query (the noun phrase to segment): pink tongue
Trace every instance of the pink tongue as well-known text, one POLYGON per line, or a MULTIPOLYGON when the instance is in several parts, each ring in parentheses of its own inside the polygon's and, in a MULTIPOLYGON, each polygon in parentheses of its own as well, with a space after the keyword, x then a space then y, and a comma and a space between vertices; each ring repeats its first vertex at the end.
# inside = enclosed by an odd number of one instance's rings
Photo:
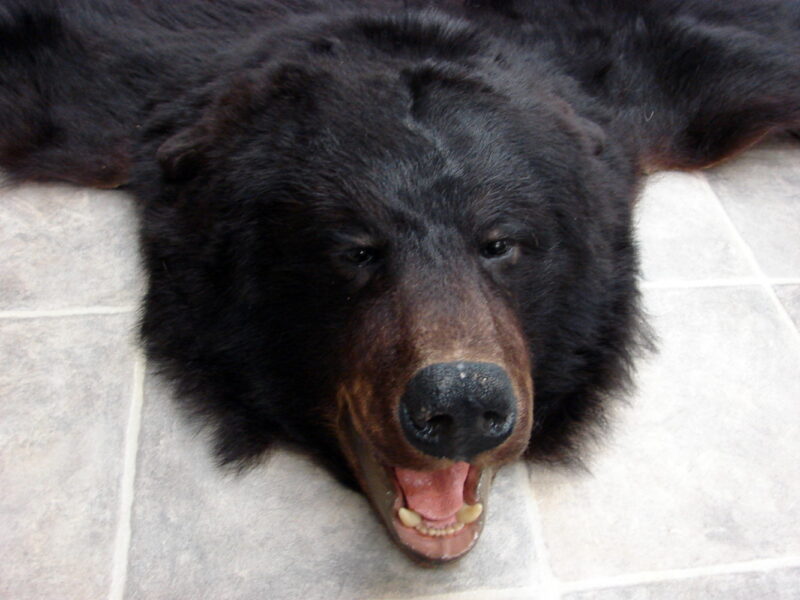
POLYGON ((465 462, 459 462, 449 468, 436 471, 418 471, 396 468, 396 476, 405 497, 408 508, 412 509, 428 520, 441 520, 450 518, 460 509, 464 501, 463 497, 464 485, 469 469, 469 464, 465 462))

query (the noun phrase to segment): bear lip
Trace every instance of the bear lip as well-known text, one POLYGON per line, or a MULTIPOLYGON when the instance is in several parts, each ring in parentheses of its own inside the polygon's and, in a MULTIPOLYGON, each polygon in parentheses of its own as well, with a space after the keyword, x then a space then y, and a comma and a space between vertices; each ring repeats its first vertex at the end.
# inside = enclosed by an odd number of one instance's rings
MULTIPOLYGON (((390 535, 401 548, 422 564, 431 565, 452 561, 464 555, 474 546, 482 530, 486 513, 486 503, 494 474, 494 470, 491 466, 480 467, 470 464, 464 481, 462 493, 463 503, 473 505, 481 502, 483 510, 478 518, 447 535, 427 535, 417 529, 405 526, 400 520, 398 513, 401 508, 407 508, 405 495, 396 475, 396 468, 379 462, 376 453, 367 448, 368 441, 357 434, 351 423, 348 430, 351 446, 357 459, 357 476, 368 499, 388 530, 390 535)), ((441 520, 424 519, 422 524, 433 529, 440 529, 452 524, 453 519, 449 517, 441 520)))
MULTIPOLYGON (((399 517, 400 508, 409 508, 409 503, 397 478, 397 469, 389 469, 394 472, 395 500, 392 506, 391 525, 391 532, 396 540, 417 559, 430 564, 446 562, 459 558, 468 552, 478 540, 483 526, 483 510, 473 522, 462 524, 457 521, 457 510, 451 515, 447 515, 437 519, 430 519, 421 514, 422 521, 418 527, 407 527, 399 517)), ((460 489, 461 504, 458 508, 467 505, 485 504, 492 473, 487 468, 481 469, 473 465, 468 465, 468 471, 465 475, 462 491, 460 489)), ((450 469, 458 467, 456 462, 450 469)))

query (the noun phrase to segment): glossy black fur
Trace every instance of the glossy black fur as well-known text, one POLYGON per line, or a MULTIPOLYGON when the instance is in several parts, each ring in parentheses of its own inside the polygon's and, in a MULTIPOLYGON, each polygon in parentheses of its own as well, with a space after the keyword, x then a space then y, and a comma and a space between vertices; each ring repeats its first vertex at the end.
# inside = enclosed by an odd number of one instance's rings
POLYGON ((800 1, 563 0, 438 2, 71 0, 1 0, 0 5, 0 163, 15 180, 63 180, 103 187, 123 186, 141 201, 142 248, 149 280, 142 330, 148 354, 172 375, 186 404, 218 425, 218 453, 225 463, 258 457, 274 438, 291 439, 321 453, 335 469, 343 464, 326 415, 343 365, 341 349, 353 336, 362 310, 416 273, 425 272, 419 294, 448 293, 441 281, 451 274, 480 278, 517 313, 531 350, 536 401, 531 454, 544 458, 560 455, 583 425, 599 418, 601 404, 624 385, 639 336, 631 212, 642 172, 659 167, 698 168, 723 159, 770 131, 796 128, 800 119, 800 1), (480 237, 493 227, 502 229, 523 251, 516 265, 481 262, 480 237), (355 267, 348 252, 366 241, 382 253, 366 266, 355 267))

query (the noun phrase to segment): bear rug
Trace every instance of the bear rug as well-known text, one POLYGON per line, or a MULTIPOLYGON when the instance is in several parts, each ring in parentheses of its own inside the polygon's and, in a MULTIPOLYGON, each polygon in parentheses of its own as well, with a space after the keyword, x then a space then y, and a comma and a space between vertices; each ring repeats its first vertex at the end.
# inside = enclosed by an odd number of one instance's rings
POLYGON ((220 463, 246 466, 280 439, 296 444, 322 461, 342 482, 364 493, 396 543, 422 563, 446 562, 464 555, 477 541, 489 508, 492 477, 499 468, 519 458, 568 461, 603 417, 603 407, 629 384, 632 359, 649 341, 638 307, 636 247, 631 216, 643 176, 659 169, 700 170, 735 155, 771 133, 796 130, 800 124, 800 2, 787 0, 627 0, 429 1, 373 0, 5 0, 0 6, 0 165, 13 181, 67 181, 79 186, 126 189, 136 200, 141 224, 140 245, 147 277, 140 336, 148 356, 173 383, 181 404, 212 426, 220 463))

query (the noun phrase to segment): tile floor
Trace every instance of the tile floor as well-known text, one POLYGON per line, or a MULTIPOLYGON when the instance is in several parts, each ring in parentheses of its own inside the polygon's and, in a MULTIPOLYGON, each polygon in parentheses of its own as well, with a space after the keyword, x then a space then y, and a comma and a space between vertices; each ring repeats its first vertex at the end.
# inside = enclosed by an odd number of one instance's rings
POLYGON ((257 599, 290 600, 388 598, 599 600, 800 599, 800 143, 779 139, 705 174, 662 174, 651 178, 638 211, 646 307, 660 340, 659 353, 639 362, 638 391, 616 411, 613 430, 593 453, 586 472, 517 464, 501 473, 493 495, 492 514, 479 546, 460 563, 435 570, 417 568, 392 546, 360 496, 343 489, 303 456, 284 450, 242 477, 214 468, 204 438, 182 420, 169 401, 170 391, 151 375, 135 344, 136 305, 143 285, 137 266, 133 212, 124 194, 49 185, 0 190, 0 354, 0 599, 257 599))

